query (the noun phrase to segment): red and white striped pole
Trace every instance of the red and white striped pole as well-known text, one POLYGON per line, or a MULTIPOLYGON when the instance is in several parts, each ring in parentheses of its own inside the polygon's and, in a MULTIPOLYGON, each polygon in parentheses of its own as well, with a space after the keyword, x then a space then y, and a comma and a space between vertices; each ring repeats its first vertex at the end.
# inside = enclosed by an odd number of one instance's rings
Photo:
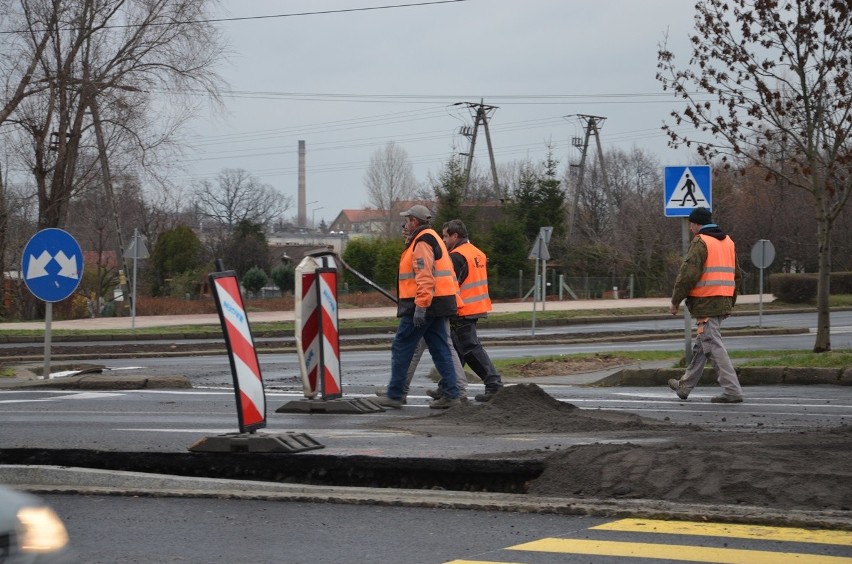
POLYGON ((221 323, 229 356, 236 398, 238 420, 240 433, 252 432, 266 426, 266 402, 261 372, 236 274, 232 271, 210 273, 209 278, 221 323))
POLYGON ((296 269, 296 294, 298 302, 295 307, 297 351, 300 361, 300 367, 305 397, 311 400, 319 395, 324 400, 336 399, 342 396, 339 341, 337 286, 337 270, 332 253, 306 256, 296 269))

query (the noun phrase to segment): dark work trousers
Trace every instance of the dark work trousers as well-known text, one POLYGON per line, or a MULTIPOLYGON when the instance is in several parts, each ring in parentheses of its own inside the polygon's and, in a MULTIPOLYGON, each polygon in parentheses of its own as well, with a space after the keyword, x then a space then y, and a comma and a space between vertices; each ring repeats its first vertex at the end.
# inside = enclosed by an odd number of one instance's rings
POLYGON ((452 338, 454 347, 463 364, 467 364, 484 382, 486 390, 496 390, 503 386, 502 380, 491 360, 478 338, 476 325, 478 318, 455 317, 451 319, 452 338))

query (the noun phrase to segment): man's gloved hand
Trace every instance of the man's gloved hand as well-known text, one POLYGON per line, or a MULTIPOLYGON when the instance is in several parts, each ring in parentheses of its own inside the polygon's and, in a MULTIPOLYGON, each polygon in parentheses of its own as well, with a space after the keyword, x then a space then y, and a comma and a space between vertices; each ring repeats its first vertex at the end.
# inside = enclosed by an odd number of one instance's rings
POLYGON ((420 327, 424 325, 426 321, 426 309, 421 307, 416 307, 415 312, 413 318, 413 323, 415 327, 420 327))

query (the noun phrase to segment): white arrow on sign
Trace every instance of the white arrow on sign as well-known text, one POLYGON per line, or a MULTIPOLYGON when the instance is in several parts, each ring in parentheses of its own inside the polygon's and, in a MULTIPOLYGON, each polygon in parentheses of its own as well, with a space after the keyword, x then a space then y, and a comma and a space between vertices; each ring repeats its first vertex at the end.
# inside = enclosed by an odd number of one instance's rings
POLYGON ((51 256, 45 249, 38 258, 31 254, 27 267, 27 272, 26 277, 28 280, 48 275, 45 266, 52 260, 51 256))
POLYGON ((67 257, 61 249, 54 259, 60 264, 61 268, 57 275, 74 279, 78 278, 76 259, 76 255, 72 255, 71 257, 67 257))

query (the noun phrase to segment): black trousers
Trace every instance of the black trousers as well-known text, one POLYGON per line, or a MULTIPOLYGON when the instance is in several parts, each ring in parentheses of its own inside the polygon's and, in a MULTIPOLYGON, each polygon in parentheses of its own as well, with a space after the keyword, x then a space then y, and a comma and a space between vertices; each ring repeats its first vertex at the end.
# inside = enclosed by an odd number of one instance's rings
POLYGON ((484 382, 486 390, 498 390, 502 385, 502 379, 479 340, 476 326, 478 319, 472 318, 456 317, 451 319, 451 334, 455 350, 461 360, 462 364, 466 364, 484 382))

